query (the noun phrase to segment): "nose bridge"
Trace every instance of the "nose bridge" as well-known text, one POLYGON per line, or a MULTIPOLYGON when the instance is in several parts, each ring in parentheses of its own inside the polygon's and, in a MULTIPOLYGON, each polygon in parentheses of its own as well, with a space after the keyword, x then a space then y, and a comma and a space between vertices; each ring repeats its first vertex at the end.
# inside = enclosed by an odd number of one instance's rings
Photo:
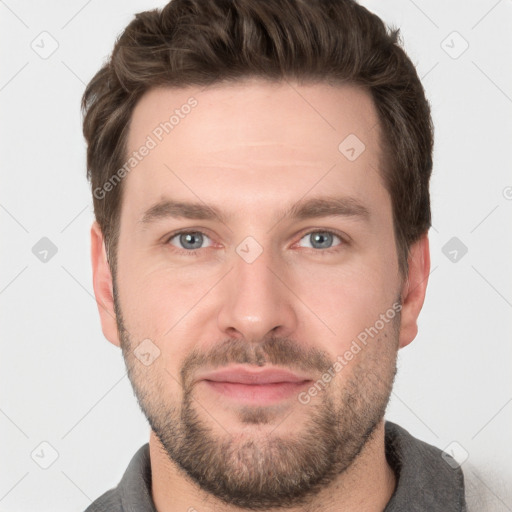
POLYGON ((245 338, 257 341, 261 340, 272 331, 277 335, 283 336, 288 334, 296 327, 296 316, 286 288, 274 273, 279 274, 280 265, 278 259, 271 249, 263 247, 252 237, 248 237, 236 247, 233 257, 233 271, 230 272, 226 299, 221 306, 218 319, 219 323, 219 328, 231 335, 241 335, 245 338))

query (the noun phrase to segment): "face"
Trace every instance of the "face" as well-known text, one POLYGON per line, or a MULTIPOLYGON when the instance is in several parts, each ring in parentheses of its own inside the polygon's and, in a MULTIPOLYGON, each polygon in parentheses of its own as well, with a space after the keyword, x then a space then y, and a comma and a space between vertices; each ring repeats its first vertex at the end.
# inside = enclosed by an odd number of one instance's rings
POLYGON ((390 199, 379 172, 381 157, 378 118, 371 98, 361 89, 350 86, 272 84, 255 80, 207 88, 157 89, 147 92, 134 109, 128 140, 128 153, 146 153, 124 179, 114 292, 117 336, 112 327, 106 337, 121 345, 131 381, 141 407, 168 456, 204 490, 233 505, 261 509, 304 502, 351 465, 381 421, 391 392, 400 340, 403 284, 399 275, 390 199))

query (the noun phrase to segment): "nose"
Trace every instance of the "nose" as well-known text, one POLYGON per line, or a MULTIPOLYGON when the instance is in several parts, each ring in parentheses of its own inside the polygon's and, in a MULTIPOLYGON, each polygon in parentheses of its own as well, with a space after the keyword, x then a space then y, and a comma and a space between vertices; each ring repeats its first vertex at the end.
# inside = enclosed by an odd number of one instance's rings
POLYGON ((264 250, 252 263, 247 261, 236 252, 233 259, 234 267, 227 277, 223 284, 222 302, 218 316, 218 326, 224 334, 234 338, 238 337, 257 344, 269 336, 287 337, 292 335, 297 327, 298 318, 293 299, 295 295, 286 287, 287 277, 282 267, 269 250, 264 250))

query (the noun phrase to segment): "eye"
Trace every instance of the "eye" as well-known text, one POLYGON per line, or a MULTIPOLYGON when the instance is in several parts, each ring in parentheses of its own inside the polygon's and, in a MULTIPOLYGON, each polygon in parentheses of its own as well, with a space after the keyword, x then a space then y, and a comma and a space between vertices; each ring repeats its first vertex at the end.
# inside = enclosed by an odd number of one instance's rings
POLYGON ((336 250, 336 247, 342 245, 343 241, 340 236, 333 232, 325 230, 318 230, 316 231, 312 231, 306 234, 301 240, 309 241, 309 245, 306 245, 306 247, 317 249, 328 249, 336 250), (334 239, 337 239, 341 242, 336 246, 332 247, 334 239))
POLYGON ((189 231, 187 232, 181 232, 173 235, 168 239, 167 243, 176 247, 184 252, 192 252, 198 249, 204 248, 203 245, 205 242, 205 240, 210 240, 208 236, 201 232, 197 231, 189 231))

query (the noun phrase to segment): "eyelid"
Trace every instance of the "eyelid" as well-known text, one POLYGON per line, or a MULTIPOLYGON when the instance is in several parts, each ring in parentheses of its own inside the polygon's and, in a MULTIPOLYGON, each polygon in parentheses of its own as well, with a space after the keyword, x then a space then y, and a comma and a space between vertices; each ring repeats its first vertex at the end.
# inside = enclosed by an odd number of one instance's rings
POLYGON ((180 251, 180 250, 188 253, 192 253, 201 249, 205 249, 211 247, 213 244, 213 240, 207 233, 200 229, 183 228, 172 233, 164 237, 164 244, 168 244, 173 246, 176 250, 180 251), (188 250, 177 247, 171 244, 171 240, 182 234, 200 234, 209 239, 212 243, 209 247, 203 247, 199 249, 188 250))
POLYGON ((340 243, 331 247, 324 249, 316 249, 312 247, 301 247, 302 250, 306 250, 306 253, 315 255, 323 256, 327 256, 339 254, 347 247, 345 246, 351 245, 351 238, 344 233, 332 228, 317 228, 311 228, 301 234, 298 243, 305 237, 313 233, 328 233, 334 235, 340 239, 340 243))
MULTIPOLYGON (((212 248, 215 245, 211 237, 205 232, 204 228, 183 228, 163 237, 164 245, 170 245, 176 253, 190 256, 197 255, 200 250, 212 248), (193 234, 195 233, 201 234, 212 242, 209 246, 196 249, 187 250, 173 245, 169 241, 181 234, 193 234)), ((306 247, 302 249, 309 249, 316 254, 334 253, 340 251, 342 247, 350 243, 350 238, 345 234, 331 228, 320 228, 310 228, 306 231, 296 235, 300 237, 297 243, 301 241, 305 237, 313 233, 328 233, 340 238, 341 243, 332 247, 324 249, 318 249, 306 247)))
POLYGON ((315 229, 310 229, 300 235, 299 242, 305 237, 314 233, 328 233, 340 239, 341 243, 340 244, 323 250, 319 249, 309 248, 315 250, 315 252, 325 252, 331 250, 335 250, 335 248, 348 243, 347 236, 341 233, 336 230, 324 228, 313 228, 315 229))

